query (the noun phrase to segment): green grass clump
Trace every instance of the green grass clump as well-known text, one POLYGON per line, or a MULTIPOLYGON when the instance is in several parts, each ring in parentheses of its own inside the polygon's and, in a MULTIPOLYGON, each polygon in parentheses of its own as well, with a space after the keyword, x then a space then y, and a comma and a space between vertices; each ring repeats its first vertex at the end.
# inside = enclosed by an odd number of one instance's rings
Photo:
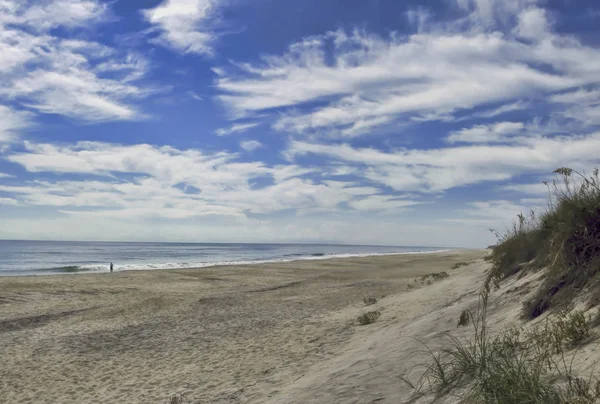
POLYGON ((357 322, 361 325, 368 325, 373 323, 377 321, 377 320, 380 316, 380 312, 378 311, 373 311, 365 313, 364 313, 359 316, 357 322))
POLYGON ((536 318, 553 306, 558 307, 569 302, 576 293, 593 282, 598 282, 597 276, 600 271, 600 182, 598 169, 594 170, 592 175, 587 176, 568 168, 560 168, 554 171, 560 178, 547 185, 549 190, 548 208, 541 216, 532 213, 527 217, 521 214, 512 229, 501 235, 496 232, 499 241, 494 247, 490 255, 492 266, 489 275, 494 281, 498 282, 520 271, 533 268, 546 268, 547 273, 544 282, 534 296, 524 304, 523 315, 529 318, 536 318))
POLYGON ((374 297, 370 296, 372 297, 364 297, 363 300, 364 304, 367 306, 371 305, 376 304, 378 300, 374 297))
POLYGON ((470 323, 470 318, 471 320, 470 314, 468 310, 465 310, 461 312, 461 313, 457 327, 457 328, 463 326, 468 326, 470 323))
POLYGON ((591 379, 583 379, 573 373, 569 361, 563 348, 563 342, 581 341, 582 329, 580 314, 576 312, 563 323, 547 323, 545 327, 536 329, 529 333, 524 333, 519 329, 511 329, 496 335, 490 335, 487 323, 487 302, 489 294, 489 282, 481 295, 480 303, 476 316, 468 312, 473 328, 473 337, 466 342, 449 335, 450 341, 447 347, 435 352, 427 348, 425 352, 430 356, 430 361, 421 365, 422 373, 416 381, 411 381, 409 375, 400 378, 412 387, 417 395, 432 393, 442 395, 452 390, 452 394, 458 396, 460 402, 495 404, 547 403, 552 404, 591 403, 600 398, 600 382, 591 379), (573 334, 578 336, 572 339, 573 334))
POLYGON ((451 269, 455 270, 456 269, 460 268, 464 266, 468 266, 469 264, 469 262, 466 262, 462 261, 464 262, 459 262, 452 265, 451 269))
POLYGON ((168 400, 168 404, 183 404, 183 402, 184 400, 182 395, 178 394, 174 394, 170 396, 168 400))
POLYGON ((563 340, 566 340, 572 346, 577 346, 584 342, 590 335, 590 321, 582 311, 575 311, 565 318, 560 318, 557 322, 557 326, 563 340))
POLYGON ((571 348, 579 346, 589 339, 592 322, 582 311, 576 310, 569 314, 564 315, 552 320, 545 320, 543 326, 539 325, 530 330, 527 335, 527 339, 537 346, 546 347, 550 347, 557 354, 563 353, 565 348, 571 348))
MULTIPOLYGON (((419 277, 418 280, 423 284, 431 285, 434 281, 442 280, 447 278, 450 276, 447 272, 443 271, 445 272, 431 273, 427 274, 419 277)), ((417 282, 417 279, 415 279, 415 282, 417 282)))

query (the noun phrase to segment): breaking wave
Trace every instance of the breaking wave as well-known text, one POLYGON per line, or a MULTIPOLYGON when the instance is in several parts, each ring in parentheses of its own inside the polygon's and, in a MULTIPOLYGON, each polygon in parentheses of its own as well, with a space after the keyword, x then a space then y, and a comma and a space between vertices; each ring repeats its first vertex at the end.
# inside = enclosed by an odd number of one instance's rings
MULTIPOLYGON (((338 258, 356 258, 372 256, 402 255, 411 254, 423 254, 444 252, 450 250, 445 250, 384 253, 360 253, 354 254, 348 253, 344 254, 324 253, 302 254, 288 254, 281 258, 254 260, 203 262, 178 262, 156 263, 146 263, 114 264, 114 271, 147 270, 174 269, 182 269, 201 268, 218 266, 263 264, 310 260, 320 260, 338 258)), ((52 273, 56 274, 110 272, 109 264, 90 264, 88 265, 73 265, 45 268, 32 270, 31 272, 44 273, 48 274, 52 273)))

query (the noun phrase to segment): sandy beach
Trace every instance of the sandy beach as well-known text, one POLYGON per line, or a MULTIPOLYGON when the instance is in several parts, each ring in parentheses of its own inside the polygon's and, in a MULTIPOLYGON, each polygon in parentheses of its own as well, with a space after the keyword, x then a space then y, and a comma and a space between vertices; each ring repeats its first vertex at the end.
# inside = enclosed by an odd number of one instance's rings
MULTIPOLYGON (((408 366, 397 359, 408 356, 415 342, 403 337, 424 334, 423 316, 452 305, 466 296, 476 296, 486 265, 482 259, 486 251, 454 251, 450 252, 304 261, 276 264, 219 267, 185 270, 133 271, 112 274, 11 277, 0 278, 0 396, 5 403, 166 403, 172 394, 181 394, 184 403, 341 403, 398 402, 409 393, 397 378, 408 366), (370 310, 380 310, 382 316, 375 324, 359 326, 356 316, 370 310), (422 275, 446 271, 450 276, 442 281, 419 280, 422 275), (379 302, 366 308, 362 297, 375 296, 379 302), (470 264, 457 269, 451 269, 458 261, 470 264)), ((456 316, 450 316, 442 322, 429 318, 428 326, 436 325, 435 332, 455 328, 456 316)))

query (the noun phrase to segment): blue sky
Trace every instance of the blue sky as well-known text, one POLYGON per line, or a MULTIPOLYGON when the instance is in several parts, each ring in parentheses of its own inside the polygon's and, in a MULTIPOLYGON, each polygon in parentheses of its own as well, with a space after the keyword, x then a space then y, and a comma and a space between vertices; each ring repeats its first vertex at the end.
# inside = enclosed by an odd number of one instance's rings
POLYGON ((593 1, 479 0, 402 1, 382 0, 111 0, 0 0, 0 238, 26 239, 253 242, 323 242, 480 247, 495 242, 488 228, 506 228, 518 212, 543 207, 547 189, 541 184, 560 165, 590 171, 600 162, 600 6, 593 1))

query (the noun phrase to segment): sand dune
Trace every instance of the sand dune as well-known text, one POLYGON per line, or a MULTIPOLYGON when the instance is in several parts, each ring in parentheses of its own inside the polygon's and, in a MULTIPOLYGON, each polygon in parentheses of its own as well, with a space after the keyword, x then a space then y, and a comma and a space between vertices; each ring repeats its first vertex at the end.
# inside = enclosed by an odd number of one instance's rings
POLYGON ((185 403, 336 403, 403 402, 411 393, 398 381, 398 375, 406 369, 416 348, 415 336, 428 340, 455 327, 462 305, 475 303, 485 268, 482 250, 429 254, 386 256, 191 270, 151 271, 108 274, 0 278, 0 396, 5 403, 164 403, 172 393, 182 394, 185 403), (381 317, 374 325, 358 326, 355 317, 371 308, 381 310, 381 317), (447 270, 451 277, 430 283, 415 281, 421 275, 447 270), (362 302, 363 296, 376 296, 380 301, 367 309, 362 302), (469 266, 451 270, 455 262, 472 262, 469 266))

